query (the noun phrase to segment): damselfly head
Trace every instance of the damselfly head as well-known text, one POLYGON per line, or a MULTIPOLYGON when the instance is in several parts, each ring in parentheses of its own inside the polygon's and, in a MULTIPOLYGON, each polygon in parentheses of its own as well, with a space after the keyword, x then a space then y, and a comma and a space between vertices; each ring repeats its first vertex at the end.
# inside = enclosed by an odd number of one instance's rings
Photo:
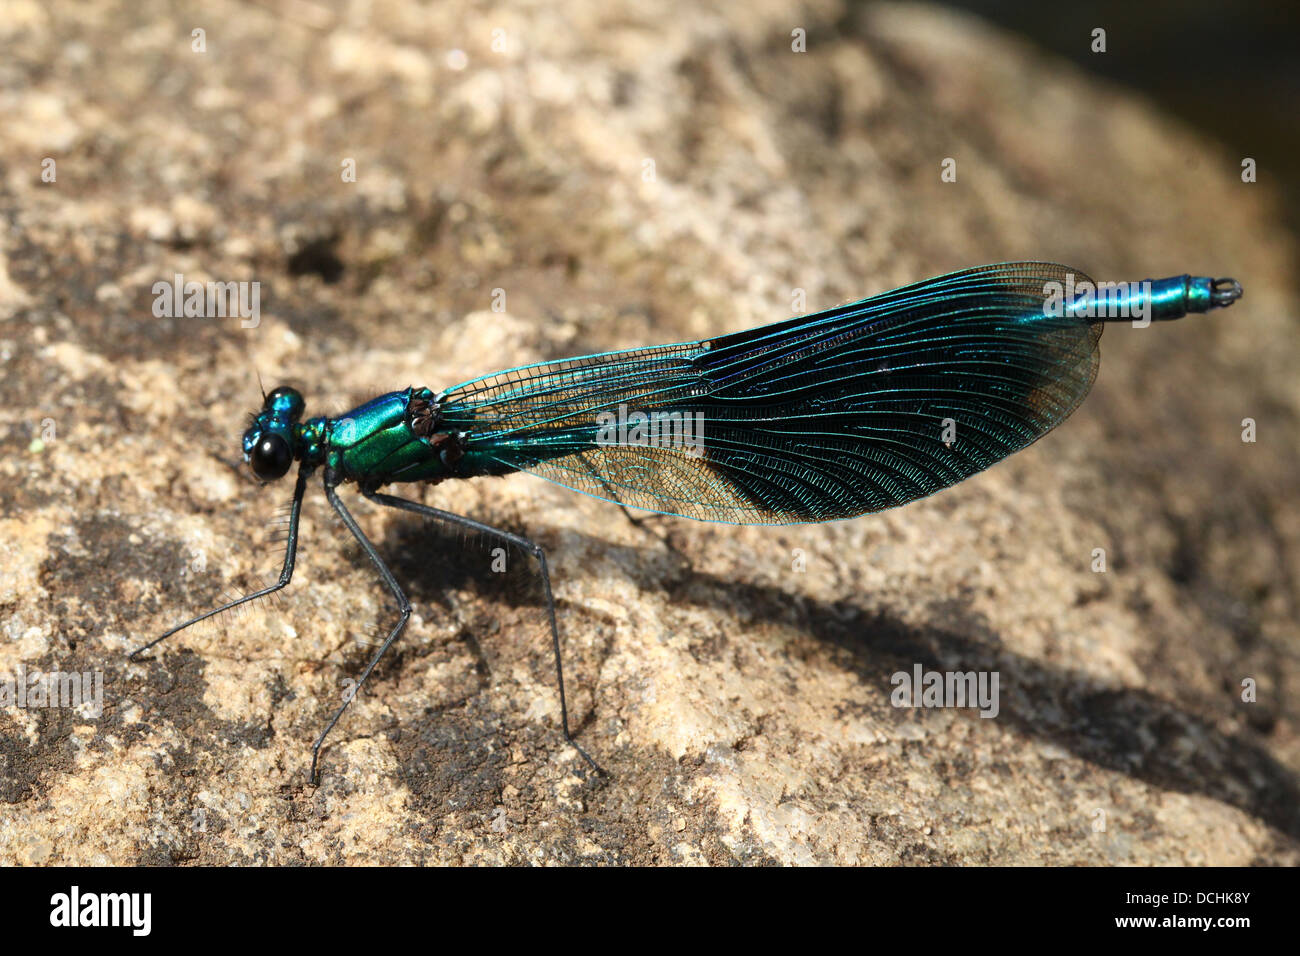
POLYGON ((255 417, 243 437, 244 456, 255 476, 264 481, 274 481, 286 475, 295 457, 295 426, 301 418, 305 405, 302 394, 292 387, 280 386, 265 397, 263 408, 255 417))

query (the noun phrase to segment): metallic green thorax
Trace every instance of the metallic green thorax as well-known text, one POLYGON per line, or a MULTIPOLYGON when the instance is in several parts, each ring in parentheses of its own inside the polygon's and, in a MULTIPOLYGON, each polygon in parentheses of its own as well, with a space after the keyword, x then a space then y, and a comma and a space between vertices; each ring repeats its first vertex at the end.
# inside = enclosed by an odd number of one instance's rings
POLYGON ((318 417, 299 423, 303 407, 301 396, 293 389, 277 390, 253 421, 243 439, 246 457, 268 436, 278 436, 288 444, 288 453, 307 466, 324 466, 338 481, 354 481, 374 489, 389 482, 436 481, 459 474, 467 435, 462 431, 442 429, 437 398, 429 388, 411 388, 377 397, 339 417, 318 417))
POLYGON ((262 410, 254 416, 243 440, 245 457, 262 480, 273 480, 283 474, 292 458, 310 467, 324 467, 330 483, 353 481, 372 490, 392 482, 440 481, 447 478, 506 473, 515 469, 480 453, 467 453, 469 436, 463 416, 455 422, 445 421, 438 397, 429 388, 417 387, 381 395, 340 416, 300 420, 305 404, 299 391, 284 386, 268 397, 262 410), (268 439, 283 442, 282 459, 274 467, 256 457, 270 450, 258 447, 268 439))
POLYGON ((396 481, 438 480, 449 476, 448 465, 455 461, 457 444, 453 435, 436 433, 437 405, 429 388, 409 388, 380 396, 339 417, 313 419, 303 424, 300 439, 304 461, 321 462, 343 479, 374 486, 396 481))

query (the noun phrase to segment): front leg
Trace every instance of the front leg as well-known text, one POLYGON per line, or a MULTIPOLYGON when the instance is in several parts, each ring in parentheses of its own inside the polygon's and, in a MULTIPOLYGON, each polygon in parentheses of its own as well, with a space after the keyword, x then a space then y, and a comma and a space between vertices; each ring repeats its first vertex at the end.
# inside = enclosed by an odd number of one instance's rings
POLYGON ((290 583, 295 565, 301 507, 307 480, 312 471, 311 467, 304 466, 299 469, 289 517, 287 545, 281 573, 276 583, 192 618, 170 629, 158 637, 130 653, 129 660, 137 661, 141 655, 174 634, 197 623, 226 611, 279 591, 290 583))
POLYGON ((332 730, 385 653, 405 627, 410 616, 411 606, 390 570, 337 495, 334 476, 327 472, 325 480, 325 493, 330 503, 346 526, 369 557, 396 600, 400 616, 387 637, 372 657, 353 687, 349 691, 342 706, 335 713, 313 745, 310 778, 313 783, 318 782, 317 767, 319 752, 328 733, 332 730))

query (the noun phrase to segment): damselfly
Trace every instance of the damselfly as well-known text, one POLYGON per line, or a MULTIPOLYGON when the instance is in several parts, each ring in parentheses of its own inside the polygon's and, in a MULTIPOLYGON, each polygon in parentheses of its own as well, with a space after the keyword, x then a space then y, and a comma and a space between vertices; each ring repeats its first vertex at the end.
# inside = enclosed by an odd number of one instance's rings
POLYGON ((281 386, 270 393, 242 439, 245 459, 263 482, 279 479, 298 461, 283 567, 276 583, 184 622, 133 653, 133 658, 186 627, 287 586, 293 574, 302 502, 309 478, 320 470, 326 498, 370 559, 396 602, 399 617, 311 748, 313 782, 323 741, 406 624, 412 609, 398 582, 339 497, 338 487, 352 481, 370 501, 489 535, 527 550, 538 562, 546 600, 565 738, 597 772, 604 772, 571 735, 555 606, 544 549, 522 536, 378 490, 389 483, 441 481, 524 471, 623 506, 701 520, 741 524, 785 524, 843 519, 902 505, 956 484, 1034 442, 1070 415, 1088 393, 1098 369, 1098 343, 1104 322, 1166 320, 1229 305, 1243 294, 1235 280, 1182 277, 1101 286, 1060 264, 1017 262, 980 267, 927 280, 842 307, 712 339, 591 355, 509 369, 440 391, 415 386, 380 396, 341 416, 304 419, 305 401, 298 390, 281 386))

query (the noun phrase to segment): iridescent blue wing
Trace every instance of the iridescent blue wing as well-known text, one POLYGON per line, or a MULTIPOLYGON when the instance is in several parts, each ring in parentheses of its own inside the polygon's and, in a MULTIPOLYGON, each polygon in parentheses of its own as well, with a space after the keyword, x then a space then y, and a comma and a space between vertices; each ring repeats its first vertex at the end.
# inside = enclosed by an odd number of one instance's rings
POLYGON ((1096 375, 1101 325, 1045 308, 1050 283, 1064 283, 1071 270, 1057 264, 1021 262, 987 266, 939 277, 835 309, 717 338, 536 364, 497 373, 447 390, 442 406, 444 426, 469 433, 463 475, 528 471, 578 491, 638 508, 713 522, 776 524, 831 520, 896 507, 953 485, 1032 443, 1065 419, 1085 397, 1096 375))

